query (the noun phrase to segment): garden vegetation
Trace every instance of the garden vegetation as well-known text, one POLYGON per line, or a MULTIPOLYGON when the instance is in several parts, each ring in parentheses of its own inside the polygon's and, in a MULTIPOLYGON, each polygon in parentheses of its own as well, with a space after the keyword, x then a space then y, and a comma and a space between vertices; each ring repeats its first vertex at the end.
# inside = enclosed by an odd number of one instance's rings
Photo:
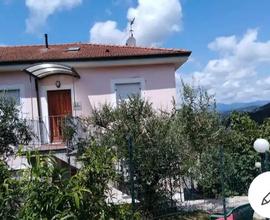
POLYGON ((6 97, 0 97, 0 219, 6 219, 142 219, 152 219, 165 213, 169 210, 179 206, 175 201, 174 196, 184 184, 190 192, 209 198, 218 198, 221 192, 220 179, 220 155, 221 145, 224 152, 225 162, 224 166, 226 195, 246 195, 249 185, 258 172, 253 164, 260 159, 252 147, 254 140, 259 137, 270 138, 270 120, 259 125, 245 114, 233 113, 227 118, 222 117, 216 110, 214 97, 208 95, 204 89, 196 88, 183 84, 180 107, 175 106, 171 112, 154 110, 150 102, 135 96, 115 107, 104 105, 94 109, 92 116, 88 118, 80 119, 80 129, 77 124, 70 124, 65 127, 65 139, 69 145, 74 147, 78 150, 77 159, 83 167, 71 176, 68 169, 61 167, 53 155, 42 155, 34 151, 26 151, 22 148, 29 143, 34 135, 24 119, 20 119, 19 109, 14 101, 6 97), (135 207, 113 204, 108 199, 111 185, 130 195, 131 182, 134 182, 134 194, 136 201, 135 207), (25 156, 30 166, 26 169, 15 172, 8 168, 6 160, 10 155, 25 156), (80 137, 79 129, 85 134, 80 137), (128 148, 128 144, 132 144, 132 148, 128 148), (132 167, 132 180, 130 173, 132 167))

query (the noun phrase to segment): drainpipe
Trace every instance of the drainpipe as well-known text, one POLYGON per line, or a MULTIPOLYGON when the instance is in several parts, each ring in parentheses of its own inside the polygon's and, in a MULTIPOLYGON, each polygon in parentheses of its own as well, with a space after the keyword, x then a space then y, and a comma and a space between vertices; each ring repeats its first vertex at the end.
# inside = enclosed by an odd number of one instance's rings
POLYGON ((31 118, 34 123, 34 119, 33 104, 33 99, 32 88, 33 90, 32 85, 32 77, 33 76, 29 75, 30 84, 30 88, 31 100, 31 118))
POLYGON ((35 81, 35 85, 37 100, 38 117, 38 119, 40 132, 40 136, 41 144, 44 143, 43 130, 43 128, 42 123, 43 123, 41 115, 41 107, 40 100, 39 89, 38 84, 38 80, 36 77, 35 81))

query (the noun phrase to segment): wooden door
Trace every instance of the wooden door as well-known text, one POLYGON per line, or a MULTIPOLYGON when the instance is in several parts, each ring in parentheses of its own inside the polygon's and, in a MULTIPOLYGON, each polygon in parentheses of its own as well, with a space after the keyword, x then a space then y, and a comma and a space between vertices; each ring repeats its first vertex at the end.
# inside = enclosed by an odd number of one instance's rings
POLYGON ((71 94, 71 90, 59 90, 55 91, 49 91, 47 92, 48 104, 49 120, 51 139, 51 143, 56 142, 61 142, 63 138, 63 135, 62 128, 66 117, 72 115, 71 94))

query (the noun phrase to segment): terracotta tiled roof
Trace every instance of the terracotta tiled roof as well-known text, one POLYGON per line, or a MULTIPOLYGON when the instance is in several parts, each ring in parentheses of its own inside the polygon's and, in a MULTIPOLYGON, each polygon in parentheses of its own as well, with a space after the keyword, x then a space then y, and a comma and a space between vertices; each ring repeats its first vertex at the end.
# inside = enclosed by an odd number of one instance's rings
POLYGON ((185 56, 189 56, 191 52, 189 51, 178 49, 153 48, 135 47, 124 46, 104 45, 96 44, 78 43, 73 43, 69 44, 61 44, 49 45, 49 49, 46 49, 45 45, 17 46, 4 46, 0 47, 0 64, 25 63, 30 63, 48 61, 65 61, 88 60, 101 60, 124 59, 136 58, 155 57, 185 56), (68 51, 68 48, 77 48, 81 48, 77 51, 68 51))

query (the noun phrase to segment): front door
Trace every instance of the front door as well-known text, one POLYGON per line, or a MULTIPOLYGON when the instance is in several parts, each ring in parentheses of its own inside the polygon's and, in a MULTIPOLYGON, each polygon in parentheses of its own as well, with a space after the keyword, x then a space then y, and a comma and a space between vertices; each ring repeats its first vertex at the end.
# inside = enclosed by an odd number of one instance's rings
POLYGON ((66 117, 72 115, 71 95, 71 91, 69 90, 59 90, 55 91, 47 91, 48 105, 49 119, 51 143, 60 142, 63 140, 63 135, 62 128, 66 117))

